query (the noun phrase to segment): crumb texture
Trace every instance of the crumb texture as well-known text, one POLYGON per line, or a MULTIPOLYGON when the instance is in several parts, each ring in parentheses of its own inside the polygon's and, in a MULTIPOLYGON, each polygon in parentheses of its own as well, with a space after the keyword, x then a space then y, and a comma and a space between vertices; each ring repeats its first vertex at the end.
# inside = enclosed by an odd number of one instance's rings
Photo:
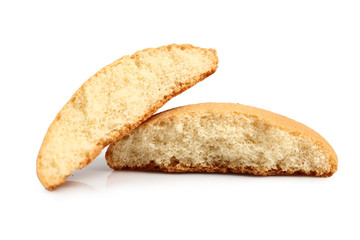
POLYGON ((231 172, 248 173, 260 175, 279 175, 302 174, 320 176, 331 176, 336 170, 337 163, 336 155, 326 141, 311 129, 295 121, 267 111, 238 104, 226 104, 207 103, 182 107, 158 114, 150 119, 109 147, 106 156, 109 166, 115 169, 127 169, 160 170, 172 172, 200 171, 213 172, 231 172))
POLYGON ((184 91, 216 71, 218 60, 215 50, 198 48, 190 45, 173 45, 139 51, 131 56, 126 56, 103 68, 82 85, 58 114, 48 130, 40 150, 37 161, 37 173, 40 180, 47 189, 54 189, 63 183, 68 175, 76 169, 86 166, 98 155, 105 146, 126 134, 149 117, 166 102, 174 96, 184 91))

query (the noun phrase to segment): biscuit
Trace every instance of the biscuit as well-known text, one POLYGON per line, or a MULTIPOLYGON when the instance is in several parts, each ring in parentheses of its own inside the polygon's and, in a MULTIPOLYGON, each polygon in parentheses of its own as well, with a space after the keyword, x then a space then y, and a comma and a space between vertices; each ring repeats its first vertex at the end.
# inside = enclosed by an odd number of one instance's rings
POLYGON ((153 116, 124 137, 110 145, 106 153, 106 159, 109 166, 114 169, 145 170, 156 170, 170 172, 223 172, 244 173, 258 175, 308 175, 326 177, 331 176, 337 169, 337 157, 334 151, 327 141, 312 129, 300 123, 286 117, 258 108, 232 103, 204 103, 185 106, 166 111, 153 116))
POLYGON ((131 56, 125 56, 100 70, 80 87, 57 115, 47 131, 37 158, 37 176, 46 189, 52 190, 60 186, 73 171, 88 165, 101 151, 105 146, 127 134, 148 118, 169 100, 215 72, 217 68, 218 60, 215 50, 195 47, 191 45, 172 45, 142 50, 131 56))

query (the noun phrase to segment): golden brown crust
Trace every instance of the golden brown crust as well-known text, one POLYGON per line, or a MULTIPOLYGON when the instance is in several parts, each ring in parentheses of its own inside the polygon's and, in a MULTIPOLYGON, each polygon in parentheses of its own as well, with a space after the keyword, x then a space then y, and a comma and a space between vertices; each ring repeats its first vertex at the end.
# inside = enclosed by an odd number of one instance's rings
MULTIPOLYGON (((174 47, 183 49, 202 49, 213 53, 215 57, 215 66, 203 74, 193 79, 187 84, 181 84, 178 88, 174 89, 172 93, 164 97, 155 104, 136 121, 129 123, 119 130, 114 130, 102 139, 101 139, 96 143, 96 147, 87 153, 87 158, 80 162, 75 168, 70 170, 68 174, 51 179, 44 173, 43 162, 47 160, 43 156, 42 151, 46 146, 47 142, 51 141, 50 136, 53 131, 53 126, 61 117, 65 109, 72 107, 70 103, 71 103, 82 94, 84 90, 90 82, 92 78, 100 74, 107 74, 109 70, 114 66, 121 64, 122 59, 129 56, 123 57, 106 66, 100 70, 92 77, 88 80, 77 90, 66 104, 57 115, 49 127, 40 149, 37 159, 37 175, 40 181, 46 189, 53 190, 63 184, 72 171, 86 166, 90 163, 101 153, 102 149, 112 142, 116 141, 127 134, 156 112, 161 107, 172 98, 183 92, 214 73, 217 69, 218 59, 216 55, 216 50, 212 49, 204 49, 187 44, 180 45, 174 44, 160 47, 156 49, 165 49, 169 50, 174 47)), ((135 52, 130 58, 135 58, 140 53, 154 50, 154 48, 150 48, 135 52)))
POLYGON ((191 167, 183 165, 171 166, 156 165, 153 163, 139 167, 116 167, 109 165, 112 169, 117 170, 143 171, 155 171, 159 172, 180 173, 190 172, 197 173, 205 172, 214 173, 234 173, 247 174, 261 176, 265 176, 284 175, 282 176, 298 175, 322 177, 328 177, 332 176, 335 172, 330 172, 322 174, 313 171, 309 172, 301 171, 284 171, 280 169, 262 170, 254 168, 249 167, 243 168, 231 168, 224 166, 199 166, 191 167))
MULTIPOLYGON (((258 119, 264 121, 273 126, 284 130, 294 135, 299 135, 310 140, 329 153, 329 164, 332 166, 330 172, 323 174, 311 173, 307 175, 319 176, 330 176, 337 171, 338 162, 336 153, 327 141, 319 134, 305 125, 289 118, 269 111, 246 105, 231 103, 199 103, 201 104, 196 104, 184 106, 172 109, 156 114, 143 123, 142 126, 154 123, 175 117, 181 117, 193 113, 200 114, 210 112, 212 113, 217 112, 221 114, 225 114, 228 113, 238 115, 242 115, 258 119)), ((196 172, 203 172, 207 171, 212 172, 222 172, 245 173, 259 175, 285 175, 298 174, 305 175, 307 174, 304 172, 288 172, 280 170, 263 171, 259 169, 251 169, 247 168, 243 169, 239 168, 234 169, 230 169, 227 167, 218 167, 210 166, 206 167, 200 166, 191 167, 183 166, 172 167, 158 166, 156 168, 151 164, 146 166, 131 168, 120 168, 111 165, 112 159, 112 148, 109 146, 106 157, 109 166, 114 169, 145 170, 157 170, 173 172, 183 172, 187 171, 196 172)))

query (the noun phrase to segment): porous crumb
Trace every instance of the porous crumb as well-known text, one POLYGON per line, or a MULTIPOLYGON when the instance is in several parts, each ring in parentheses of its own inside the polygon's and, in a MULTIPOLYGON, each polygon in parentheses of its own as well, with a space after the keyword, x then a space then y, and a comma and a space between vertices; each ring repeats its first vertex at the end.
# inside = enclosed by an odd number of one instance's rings
POLYGON ((189 106, 161 113, 138 127, 125 137, 110 146, 106 155, 109 166, 116 169, 137 169, 160 170, 173 172, 194 171, 225 172, 240 172, 261 175, 286 174, 303 174, 321 176, 330 176, 334 171, 334 163, 336 155, 321 144, 324 140, 317 137, 311 129, 292 120, 266 111, 236 104, 222 104, 209 103, 189 106), (261 116, 261 111, 267 113, 261 116))

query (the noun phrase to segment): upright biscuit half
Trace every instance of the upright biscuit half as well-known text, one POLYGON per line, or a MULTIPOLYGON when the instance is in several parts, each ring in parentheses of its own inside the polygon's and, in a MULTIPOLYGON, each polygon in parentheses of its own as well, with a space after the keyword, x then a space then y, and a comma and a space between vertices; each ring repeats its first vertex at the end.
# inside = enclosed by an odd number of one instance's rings
POLYGON ((158 170, 170 172, 224 172, 245 173, 259 175, 287 175, 298 174, 327 177, 332 175, 337 169, 337 157, 334 151, 327 141, 312 129, 296 121, 271 112, 253 107, 231 103, 204 103, 180 107, 160 113, 152 117, 125 136, 116 142, 110 145, 106 153, 106 158, 109 166, 114 169, 147 170, 158 170))
POLYGON ((125 135, 154 113, 170 99, 184 91, 215 72, 217 68, 218 60, 215 50, 199 48, 189 45, 178 45, 172 45, 138 51, 133 56, 125 56, 100 70, 80 87, 57 115, 47 131, 37 158, 37 176, 45 188, 52 190, 60 186, 73 171, 89 164, 101 151, 107 145, 125 135))

